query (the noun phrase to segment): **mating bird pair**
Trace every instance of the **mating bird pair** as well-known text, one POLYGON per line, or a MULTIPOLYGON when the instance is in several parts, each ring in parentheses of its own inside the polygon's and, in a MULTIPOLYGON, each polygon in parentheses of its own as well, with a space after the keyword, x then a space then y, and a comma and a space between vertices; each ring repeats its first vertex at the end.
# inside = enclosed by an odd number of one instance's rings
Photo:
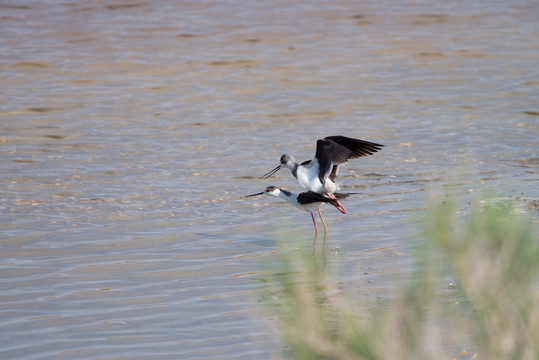
POLYGON ((310 191, 295 194, 274 186, 267 187, 264 192, 248 195, 247 197, 256 196, 264 194, 283 198, 300 209, 310 212, 315 229, 315 237, 313 247, 314 252, 318 230, 313 212, 317 211, 324 227, 324 248, 327 232, 327 228, 319 208, 327 202, 346 215, 346 210, 339 201, 354 193, 345 194, 337 192, 336 176, 340 165, 352 159, 373 154, 381 149, 384 145, 362 140, 340 136, 330 136, 317 141, 316 151, 313 159, 298 164, 292 155, 286 154, 282 155, 278 166, 263 176, 263 178, 268 178, 284 167, 288 168, 297 179, 300 185, 310 191))

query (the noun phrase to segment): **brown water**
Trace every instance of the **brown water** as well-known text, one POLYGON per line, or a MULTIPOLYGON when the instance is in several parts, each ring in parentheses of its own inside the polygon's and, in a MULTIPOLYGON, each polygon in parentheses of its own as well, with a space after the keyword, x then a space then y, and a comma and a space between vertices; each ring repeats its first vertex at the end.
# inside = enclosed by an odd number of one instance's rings
POLYGON ((272 184, 300 190, 287 170, 266 181, 256 178, 275 166, 281 154, 287 151, 303 161, 313 156, 315 140, 326 135, 347 135, 386 144, 384 150, 374 156, 352 161, 340 172, 344 190, 363 193, 347 201, 348 216, 324 207, 329 233, 325 260, 319 253, 312 260, 336 271, 341 288, 382 300, 393 288, 396 275, 410 271, 410 247, 418 232, 416 221, 430 191, 456 178, 462 191, 470 193, 486 188, 511 196, 539 198, 539 55, 538 2, 474 1, 269 2, 217 1, 90 1, 83 2, 33 1, 3 1, 0 5, 0 78, 3 86, 0 102, 0 196, 0 359, 91 359, 114 358, 145 359, 246 359, 281 358, 283 345, 276 339, 273 322, 264 310, 257 291, 269 264, 279 262, 279 251, 310 250, 313 232, 310 216, 274 198, 241 199, 272 184), (288 244, 279 249, 277 238, 288 244))

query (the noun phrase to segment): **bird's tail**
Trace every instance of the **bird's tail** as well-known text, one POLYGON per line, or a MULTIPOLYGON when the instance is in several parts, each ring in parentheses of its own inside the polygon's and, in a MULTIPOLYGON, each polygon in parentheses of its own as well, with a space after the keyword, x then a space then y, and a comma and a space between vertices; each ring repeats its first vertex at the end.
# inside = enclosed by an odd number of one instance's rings
POLYGON ((336 192, 332 194, 334 195, 336 199, 344 199, 352 195, 361 194, 359 193, 340 193, 336 192))

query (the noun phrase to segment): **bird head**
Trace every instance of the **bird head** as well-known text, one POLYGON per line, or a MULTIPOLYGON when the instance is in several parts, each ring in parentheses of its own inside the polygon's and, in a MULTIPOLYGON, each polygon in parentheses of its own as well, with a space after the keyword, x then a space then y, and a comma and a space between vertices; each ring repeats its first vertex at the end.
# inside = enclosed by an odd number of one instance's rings
POLYGON ((250 197, 262 195, 266 195, 279 196, 280 191, 281 192, 280 188, 279 188, 275 186, 269 186, 262 192, 257 193, 249 195, 245 196, 247 197, 250 197))
POLYGON ((283 154, 280 159, 280 161, 279 165, 267 173, 262 176, 264 178, 268 178, 270 177, 278 171, 283 168, 290 168, 288 169, 293 170, 296 164, 295 158, 291 155, 287 154, 283 154))

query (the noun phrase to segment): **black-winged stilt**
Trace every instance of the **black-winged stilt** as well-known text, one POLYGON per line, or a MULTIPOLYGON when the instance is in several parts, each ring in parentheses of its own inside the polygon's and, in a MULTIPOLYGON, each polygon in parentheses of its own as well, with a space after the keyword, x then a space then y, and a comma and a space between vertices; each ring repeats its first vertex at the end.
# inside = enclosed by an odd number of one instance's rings
POLYGON ((327 227, 321 213, 320 208, 323 204, 328 203, 334 206, 343 213, 347 213, 340 204, 337 199, 343 199, 355 193, 333 193, 335 199, 329 198, 323 195, 309 191, 296 194, 275 186, 270 186, 263 190, 265 191, 245 196, 248 197, 258 196, 264 194, 279 197, 289 202, 298 208, 305 211, 310 212, 315 230, 315 236, 313 244, 313 254, 314 252, 318 233, 319 233, 314 216, 314 211, 318 212, 324 228, 324 238, 323 249, 325 249, 325 245, 327 232, 327 227))
POLYGON ((337 200, 338 208, 345 213, 347 211, 332 194, 339 188, 335 181, 339 166, 348 160, 364 156, 371 155, 380 150, 384 145, 379 144, 363 140, 351 138, 343 136, 330 136, 317 140, 315 156, 312 160, 308 160, 300 164, 298 164, 293 156, 288 154, 281 155, 280 164, 272 170, 264 175, 263 178, 268 178, 284 167, 288 168, 297 179, 301 186, 315 193, 321 194, 325 194, 330 198, 337 200))

